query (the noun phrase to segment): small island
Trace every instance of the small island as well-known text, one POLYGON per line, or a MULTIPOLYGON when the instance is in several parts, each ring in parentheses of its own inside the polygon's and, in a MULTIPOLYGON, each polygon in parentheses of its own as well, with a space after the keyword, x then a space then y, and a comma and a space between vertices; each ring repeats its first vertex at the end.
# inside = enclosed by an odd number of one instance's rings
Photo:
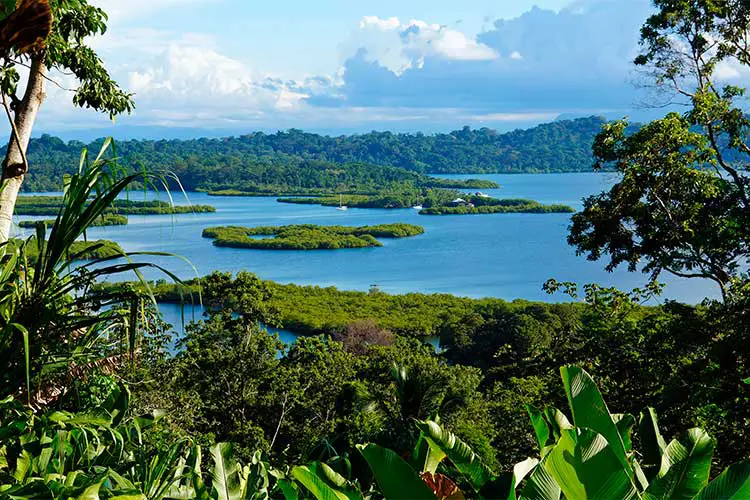
POLYGON ((207 228, 203 232, 203 237, 213 239, 214 246, 240 248, 274 250, 329 250, 353 248, 380 247, 382 243, 375 238, 401 238, 415 236, 425 233, 423 227, 407 224, 398 223, 359 227, 305 225, 267 226, 253 228, 233 226, 207 228))
MULTIPOLYGON (((174 205, 160 200, 138 201, 118 199, 114 201, 112 207, 107 210, 106 214, 135 215, 148 215, 194 213, 208 213, 216 211, 215 207, 208 205, 174 205)), ((57 196, 40 196, 20 196, 16 204, 15 215, 44 216, 57 216, 64 198, 57 196)))
POLYGON ((574 213, 575 209, 569 206, 561 204, 555 204, 545 205, 535 200, 521 199, 502 199, 480 196, 468 196, 464 198, 458 198, 446 204, 424 208, 419 211, 420 215, 459 215, 525 213, 530 214, 565 213, 574 213))
MULTIPOLYGON (((125 216, 117 214, 106 214, 94 220, 89 226, 90 227, 119 226, 128 225, 128 218, 125 216)), ((34 229, 39 222, 43 222, 48 228, 55 224, 55 219, 49 219, 47 220, 26 220, 18 222, 18 227, 34 229)))

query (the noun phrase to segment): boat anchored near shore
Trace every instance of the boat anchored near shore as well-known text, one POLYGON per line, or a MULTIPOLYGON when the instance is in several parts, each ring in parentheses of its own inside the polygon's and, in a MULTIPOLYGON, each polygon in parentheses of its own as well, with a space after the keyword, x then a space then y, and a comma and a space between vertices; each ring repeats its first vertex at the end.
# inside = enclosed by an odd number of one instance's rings
POLYGON ((344 195, 340 194, 340 205, 336 209, 340 211, 344 211, 348 210, 348 207, 345 205, 343 205, 343 196, 344 195))

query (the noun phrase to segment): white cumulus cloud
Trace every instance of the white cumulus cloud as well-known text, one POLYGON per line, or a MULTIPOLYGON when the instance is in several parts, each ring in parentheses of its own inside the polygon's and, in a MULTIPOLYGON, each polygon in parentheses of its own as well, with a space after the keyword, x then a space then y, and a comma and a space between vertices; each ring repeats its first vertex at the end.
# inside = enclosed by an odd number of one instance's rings
POLYGON ((193 124, 203 120, 220 119, 231 116, 233 120, 241 120, 243 115, 250 117, 270 112, 287 112, 297 110, 305 105, 305 100, 310 96, 303 90, 304 82, 289 82, 258 75, 243 62, 227 57, 210 48, 175 43, 169 46, 158 56, 150 61, 141 69, 131 71, 128 79, 129 89, 135 93, 139 111, 144 108, 148 114, 163 114, 164 109, 180 110, 172 117, 193 124))
POLYGON ((484 61, 496 59, 499 55, 495 50, 460 31, 438 24, 417 20, 402 22, 396 17, 384 19, 374 16, 366 16, 359 22, 359 28, 348 45, 355 50, 362 50, 366 52, 368 60, 376 62, 396 74, 401 74, 408 69, 422 67, 426 58, 435 58, 454 61, 484 61))

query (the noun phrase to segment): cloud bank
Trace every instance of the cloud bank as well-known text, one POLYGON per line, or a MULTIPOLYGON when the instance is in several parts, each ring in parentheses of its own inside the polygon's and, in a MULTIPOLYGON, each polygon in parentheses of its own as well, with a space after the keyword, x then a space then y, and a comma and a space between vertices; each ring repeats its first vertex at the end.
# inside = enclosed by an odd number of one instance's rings
MULTIPOLYGON (((638 51, 638 30, 650 12, 649 0, 589 0, 575 3, 557 12, 535 8, 515 19, 497 20, 482 33, 469 33, 428 20, 363 16, 349 38, 341 43, 344 57, 340 68, 328 75, 303 75, 291 80, 279 79, 248 62, 225 55, 210 33, 178 33, 121 27, 95 43, 118 80, 136 94, 137 110, 134 116, 119 119, 123 124, 148 126, 240 129, 296 127, 321 130, 396 129, 449 129, 465 124, 495 126, 526 124, 550 120, 562 114, 627 114, 639 101, 631 62, 638 51)), ((53 91, 47 108, 58 107, 39 121, 47 129, 69 127, 72 118, 80 128, 105 122, 93 113, 74 112, 61 102, 70 96, 53 91)), ((128 20, 138 10, 111 4, 118 18, 128 20)), ((152 0, 141 7, 151 10, 175 4, 175 0, 152 0)), ((725 68, 728 75, 735 69, 725 68)))

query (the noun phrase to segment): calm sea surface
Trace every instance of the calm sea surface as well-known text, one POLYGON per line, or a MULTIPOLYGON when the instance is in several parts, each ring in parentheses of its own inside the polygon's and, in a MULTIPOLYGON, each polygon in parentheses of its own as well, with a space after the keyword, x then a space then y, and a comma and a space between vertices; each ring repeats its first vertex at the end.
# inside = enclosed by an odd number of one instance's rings
MULTIPOLYGON (((390 293, 422 292, 427 293, 447 293, 472 297, 497 297, 510 300, 518 298, 547 301, 564 300, 563 296, 549 296, 542 291, 542 284, 550 278, 581 283, 594 282, 627 290, 646 283, 645 275, 621 270, 607 274, 603 263, 588 262, 565 243, 570 214, 498 214, 467 216, 421 216, 413 209, 395 210, 352 209, 344 212, 326 207, 277 203, 273 198, 212 197, 199 193, 191 193, 188 200, 194 204, 211 204, 217 208, 217 213, 155 216, 131 216, 129 226, 90 229, 89 239, 109 239, 119 242, 126 251, 169 252, 185 258, 191 265, 175 258, 160 257, 151 259, 186 278, 218 270, 235 272, 246 269, 264 279, 306 285, 334 286, 347 290, 366 290, 373 284, 390 293), (358 225, 404 222, 422 225, 427 232, 422 236, 397 240, 383 240, 385 247, 331 251, 276 251, 218 248, 200 234, 205 227, 223 225, 341 224, 358 225)), ((478 177, 495 181, 501 185, 501 189, 485 191, 492 196, 531 198, 546 203, 565 203, 580 209, 582 198, 606 189, 616 180, 613 174, 578 174, 451 176, 457 178, 478 177)), ((710 282, 668 278, 665 297, 693 303, 718 293, 710 282)), ((177 204, 188 203, 182 194, 172 193, 177 204)), ((132 200, 145 199, 141 191, 129 194, 132 200)), ((167 200, 166 194, 146 196, 167 200)))

